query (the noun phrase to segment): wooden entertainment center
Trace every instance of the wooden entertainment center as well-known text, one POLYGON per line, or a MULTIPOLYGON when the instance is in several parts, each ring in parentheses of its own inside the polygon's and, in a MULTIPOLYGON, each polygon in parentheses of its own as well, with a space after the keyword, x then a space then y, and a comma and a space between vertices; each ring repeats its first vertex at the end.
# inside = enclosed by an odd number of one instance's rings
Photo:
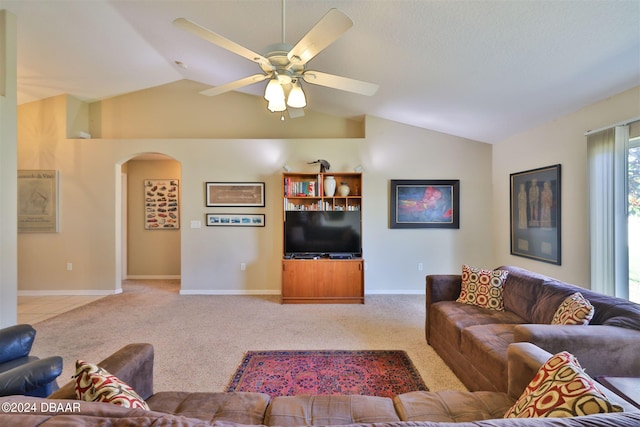
POLYGON ((283 212, 285 251, 282 267, 282 303, 364 303, 364 262, 361 251, 355 254, 308 253, 299 257, 294 254, 286 252, 286 225, 287 212, 294 211, 357 212, 357 219, 360 232, 362 217, 362 177, 360 173, 316 173, 283 173, 283 212), (335 180, 335 192, 331 195, 325 195, 325 179, 331 177, 335 180), (345 191, 341 186, 348 186, 348 195, 345 191))

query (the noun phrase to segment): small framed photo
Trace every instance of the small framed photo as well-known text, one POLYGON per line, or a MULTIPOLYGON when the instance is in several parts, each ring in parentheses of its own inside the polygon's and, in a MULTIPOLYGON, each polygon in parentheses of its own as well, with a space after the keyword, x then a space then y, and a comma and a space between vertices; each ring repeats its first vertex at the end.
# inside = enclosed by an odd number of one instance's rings
POLYGON ((265 207, 265 182, 206 182, 206 207, 265 207))
POLYGON ((390 199, 390 228, 459 228, 459 216, 460 184, 459 180, 391 180, 390 199))
POLYGON ((206 226, 234 226, 238 227, 242 226, 247 227, 265 227, 265 214, 237 214, 215 213, 206 214, 206 226))
POLYGON ((510 214, 511 254, 559 265, 561 264, 561 164, 510 174, 510 214))

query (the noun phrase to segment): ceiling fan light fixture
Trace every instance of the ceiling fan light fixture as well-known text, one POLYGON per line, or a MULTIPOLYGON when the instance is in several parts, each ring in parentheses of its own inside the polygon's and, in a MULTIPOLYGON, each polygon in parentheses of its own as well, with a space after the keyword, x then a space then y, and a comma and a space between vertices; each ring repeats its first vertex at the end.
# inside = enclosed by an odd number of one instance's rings
POLYGON ((292 87, 287 100, 287 105, 293 108, 304 108, 306 105, 306 98, 304 93, 299 83, 295 82, 292 87))
POLYGON ((269 101, 268 106, 269 111, 274 112, 282 112, 286 110, 286 106, 284 97, 281 99, 277 99, 269 101))
POLYGON ((285 97, 284 90, 279 81, 277 77, 273 77, 275 78, 270 79, 266 87, 265 92, 264 98, 269 102, 281 100, 284 102, 285 97))

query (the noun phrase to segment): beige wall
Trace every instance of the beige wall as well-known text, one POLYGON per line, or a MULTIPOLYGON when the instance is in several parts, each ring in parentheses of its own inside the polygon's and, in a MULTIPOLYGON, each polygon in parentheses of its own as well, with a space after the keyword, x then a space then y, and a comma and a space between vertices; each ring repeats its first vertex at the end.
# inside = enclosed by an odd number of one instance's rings
POLYGON ((89 131, 94 138, 108 138, 112 139, 129 138, 237 138, 241 139, 254 138, 260 139, 285 138, 355 138, 364 136, 364 124, 362 118, 345 120, 306 109, 304 116, 282 122, 279 113, 270 113, 265 107, 265 101, 257 97, 236 92, 228 93, 214 97, 201 96, 199 92, 210 87, 187 79, 119 96, 93 103, 89 105, 90 116, 89 131))
MULTIPOLYGON (((127 242, 125 242, 126 250, 126 275, 130 278, 180 278, 180 229, 161 229, 153 230, 145 229, 144 222, 147 213, 145 207, 145 192, 144 181, 150 179, 171 179, 180 182, 181 172, 180 164, 174 160, 139 160, 133 159, 126 163, 127 199, 127 242)), ((186 226, 182 222, 181 227, 186 226)))
MULTIPOLYGON (((482 202, 491 195, 491 146, 486 144, 371 117, 367 118, 362 138, 350 138, 350 121, 324 116, 318 118, 322 128, 317 134, 331 133, 341 137, 325 138, 314 133, 315 126, 309 126, 308 138, 298 138, 294 127, 290 135, 274 138, 108 138, 86 140, 66 139, 68 97, 61 96, 20 106, 19 113, 20 168, 60 169, 61 181, 61 233, 19 236, 20 291, 100 293, 117 291, 122 273, 121 226, 119 204, 122 164, 142 153, 161 153, 169 156, 181 165, 182 198, 180 240, 180 273, 183 293, 279 293, 282 249, 282 201, 281 180, 282 166, 286 163, 295 171, 316 171, 319 167, 306 163, 320 158, 327 159, 335 171, 351 171, 360 163, 364 168, 364 252, 367 264, 365 277, 367 293, 403 292, 424 293, 424 274, 458 271, 463 262, 491 266, 491 205, 482 202), (404 178, 461 179, 461 230, 389 230, 388 225, 389 180, 404 178), (266 214, 266 226, 259 228, 205 227, 205 214, 211 212, 236 212, 239 208, 214 209, 204 207, 204 183, 208 181, 260 181, 266 183, 266 206, 262 208, 240 208, 241 212, 266 214), (191 228, 191 221, 201 221, 202 228, 191 228), (65 271, 66 262, 73 262, 74 271, 65 271), (418 271, 418 262, 424 263, 424 271, 418 271), (246 271, 241 271, 240 263, 246 263, 246 271)), ((160 135, 166 127, 173 133, 185 110, 191 109, 189 102, 172 103, 161 86, 156 97, 147 91, 139 108, 126 114, 126 127, 139 122, 148 131, 151 122, 160 135), (171 111, 159 112, 156 120, 147 117, 158 103, 171 111), (147 118, 137 121, 136 111, 147 118)), ((208 123, 199 125, 213 136, 220 132, 243 132, 241 125, 219 120, 215 114, 204 114, 208 123)), ((287 133, 289 123, 270 116, 271 122, 266 127, 277 126, 280 133, 287 133)), ((214 98, 210 107, 195 101, 194 114, 203 115, 202 108, 218 108, 214 98)), ((264 101, 254 96, 253 101, 264 110, 264 101)), ((132 94, 133 102, 140 103, 140 93, 132 94)), ((179 99, 201 96, 190 92, 179 99)))
POLYGON ((16 94, 16 57, 17 36, 16 17, 5 10, 0 10, 0 328, 15 324, 17 313, 17 255, 16 251, 17 241, 17 158, 16 154, 17 146, 16 125, 17 117, 16 94))
MULTIPOLYGON (((235 138, 132 138, 127 136, 87 140, 67 139, 69 98, 62 96, 19 106, 19 167, 61 170, 61 233, 19 235, 19 289, 46 292, 104 293, 117 291, 122 274, 122 227, 130 223, 121 220, 120 192, 123 164, 143 153, 163 153, 180 164, 182 191, 180 242, 180 272, 183 293, 278 293, 280 288, 282 243, 282 206, 281 173, 285 162, 295 171, 317 171, 317 166, 306 163, 320 158, 327 159, 335 171, 351 171, 356 165, 363 165, 363 228, 366 293, 423 293, 425 274, 458 272, 462 262, 489 267, 501 264, 515 264, 588 287, 588 248, 586 198, 586 155, 584 131, 638 115, 639 87, 496 144, 490 145, 372 117, 365 119, 363 137, 351 138, 347 121, 322 115, 319 119, 326 131, 340 137, 325 138, 314 134, 315 126, 310 126, 307 138, 296 137, 297 130, 274 118, 265 127, 279 126, 280 138, 242 138, 242 124, 229 122, 201 110, 219 108, 214 98, 211 105, 195 101, 194 114, 208 119, 199 125, 206 135, 237 133, 235 138), (509 255, 509 173, 557 163, 562 163, 563 265, 556 266, 509 255), (414 178, 461 179, 461 218, 459 230, 392 230, 388 228, 389 180, 414 178), (206 212, 236 212, 239 208, 214 209, 204 207, 204 183, 208 181, 261 181, 266 183, 266 207, 244 208, 240 212, 266 214, 266 227, 255 228, 205 227, 206 212), (65 270, 66 262, 74 262, 73 272, 65 270), (203 227, 191 228, 192 221, 199 221, 203 227), (241 271, 240 263, 246 263, 247 271, 241 271), (423 263, 424 271, 418 271, 418 263, 423 263)), ((190 109, 191 91, 178 97, 183 101, 177 104, 166 98, 166 87, 160 87, 155 97, 152 90, 145 91, 143 103, 138 92, 132 96, 139 109, 128 112, 123 127, 145 122, 138 137, 149 130, 152 122, 158 134, 177 132, 182 115, 190 109), (164 110, 153 119, 153 105, 164 104, 164 110), (146 117, 138 122, 135 111, 146 117)), ((253 101, 264 109, 263 100, 255 97, 253 101)), ((126 97, 120 97, 119 104, 126 105, 126 97)))
POLYGON ((587 153, 585 132, 640 116, 640 86, 614 96, 500 142, 493 147, 494 231, 495 235, 494 258, 497 265, 514 264, 580 285, 588 288, 590 283, 589 240, 588 223, 587 153), (559 163, 562 165, 562 237, 562 265, 558 266, 510 255, 509 222, 509 174, 559 163))

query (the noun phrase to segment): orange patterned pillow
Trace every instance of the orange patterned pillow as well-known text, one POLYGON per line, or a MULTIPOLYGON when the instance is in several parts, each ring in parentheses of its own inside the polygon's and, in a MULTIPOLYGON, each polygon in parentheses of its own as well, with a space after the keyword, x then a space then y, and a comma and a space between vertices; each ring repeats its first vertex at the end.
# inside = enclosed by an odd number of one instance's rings
POLYGON ((474 305, 498 311, 504 311, 503 296, 503 286, 508 274, 507 270, 487 270, 463 265, 462 270, 462 282, 461 293, 456 301, 462 303, 474 305))
POLYGON ((580 292, 576 292, 565 299, 561 304, 555 313, 553 318, 551 324, 556 325, 587 325, 594 315, 594 308, 587 299, 586 300, 580 292))
POLYGON ((584 371, 574 356, 565 351, 552 356, 539 370, 515 404, 507 412, 503 418, 568 417, 600 413, 623 412, 623 407, 609 401, 603 393, 596 387, 595 383, 584 371))
POLYGON ((104 369, 96 365, 79 360, 77 360, 75 377, 76 381, 76 385, 75 390, 77 399, 92 402, 104 402, 111 403, 128 408, 140 408, 149 410, 147 403, 128 385, 117 378, 104 369))

